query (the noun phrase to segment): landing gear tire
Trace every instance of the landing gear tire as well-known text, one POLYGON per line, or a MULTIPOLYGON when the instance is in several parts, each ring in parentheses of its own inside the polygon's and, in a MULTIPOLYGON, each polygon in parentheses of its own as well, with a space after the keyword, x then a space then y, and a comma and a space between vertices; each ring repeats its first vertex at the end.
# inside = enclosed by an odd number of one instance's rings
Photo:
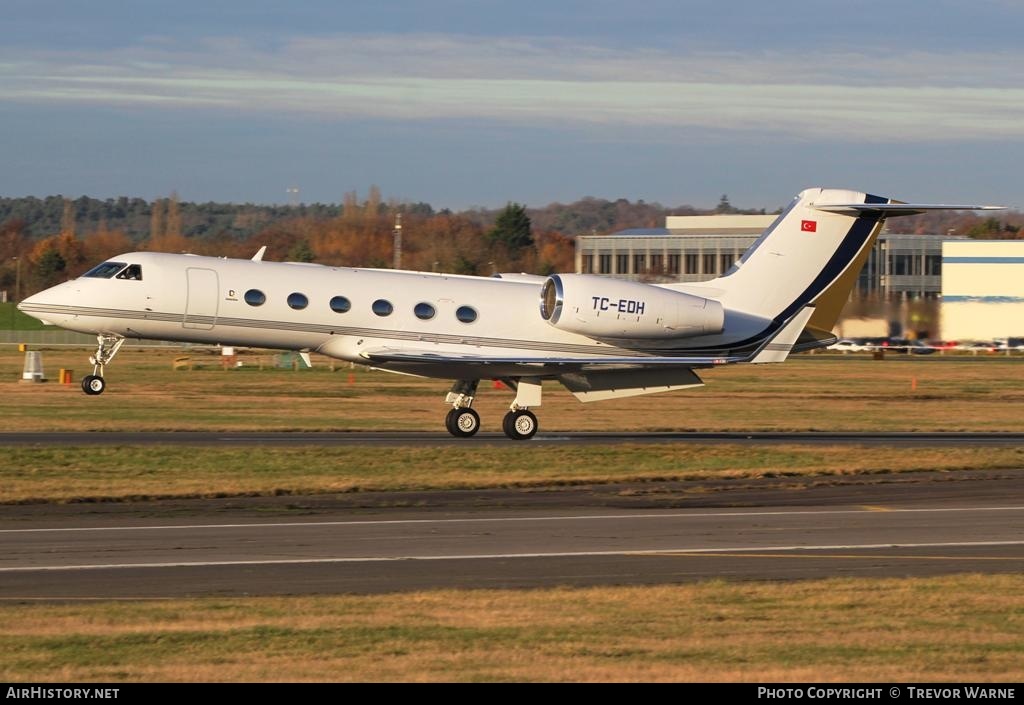
POLYGON ((503 419, 502 425, 504 433, 511 439, 516 440, 527 440, 533 437, 538 431, 538 422, 536 416, 528 410, 524 409, 511 411, 506 414, 503 419))
POLYGON ((111 362, 125 341, 125 338, 111 334, 102 333, 97 335, 97 352, 88 359, 93 366, 93 373, 84 377, 82 381, 82 389, 88 395, 98 395, 103 393, 106 385, 103 377, 105 366, 111 362))
POLYGON ((448 412, 445 422, 446 427, 450 434, 456 437, 469 437, 474 435, 480 428, 480 418, 476 411, 468 407, 454 408, 448 412))
POLYGON ((105 389, 105 382, 102 376, 95 375, 87 375, 82 380, 81 386, 84 392, 88 395, 97 395, 102 394, 105 389))

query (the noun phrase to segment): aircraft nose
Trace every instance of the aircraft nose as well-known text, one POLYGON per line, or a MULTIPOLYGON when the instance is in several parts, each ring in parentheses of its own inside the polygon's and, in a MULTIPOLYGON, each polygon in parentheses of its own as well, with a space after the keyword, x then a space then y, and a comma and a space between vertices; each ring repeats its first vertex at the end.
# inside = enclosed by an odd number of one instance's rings
POLYGON ((17 309, 22 312, 45 323, 51 324, 63 313, 61 305, 67 303, 59 290, 65 284, 60 284, 28 297, 17 304, 17 309))
POLYGON ((40 292, 22 300, 17 304, 16 308, 23 313, 39 320, 42 320, 42 311, 45 301, 44 292, 40 292))
POLYGON ((40 303, 40 299, 39 294, 35 294, 17 303, 16 308, 25 313, 29 313, 27 310, 40 303))

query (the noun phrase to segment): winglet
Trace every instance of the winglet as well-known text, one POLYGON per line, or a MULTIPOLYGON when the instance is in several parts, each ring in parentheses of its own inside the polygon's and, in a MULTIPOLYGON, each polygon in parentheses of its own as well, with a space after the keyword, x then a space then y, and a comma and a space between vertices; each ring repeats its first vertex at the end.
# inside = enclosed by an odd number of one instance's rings
POLYGON ((266 245, 260 247, 256 254, 252 257, 252 261, 262 261, 264 255, 267 249, 266 245))
POLYGON ((814 306, 806 306, 793 316, 786 325, 758 351, 750 361, 752 364, 773 363, 785 361, 814 311, 814 306))

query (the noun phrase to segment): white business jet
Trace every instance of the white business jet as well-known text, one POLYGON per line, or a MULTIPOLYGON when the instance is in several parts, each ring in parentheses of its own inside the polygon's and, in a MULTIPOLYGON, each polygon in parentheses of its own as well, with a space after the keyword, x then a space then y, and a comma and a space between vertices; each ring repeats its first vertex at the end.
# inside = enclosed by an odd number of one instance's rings
POLYGON ((856 191, 815 188, 802 191, 732 268, 720 278, 701 283, 643 284, 584 274, 502 275, 493 278, 262 261, 263 249, 251 260, 146 252, 124 254, 96 266, 81 277, 46 290, 20 302, 19 309, 47 323, 98 336, 93 373, 82 380, 85 393, 96 396, 105 390, 105 369, 126 339, 151 339, 297 350, 308 364, 310 351, 396 373, 455 380, 447 397, 446 429, 455 436, 470 437, 480 429, 480 417, 472 407, 480 379, 501 380, 516 393, 502 427, 511 439, 530 439, 539 427, 532 409, 541 406, 543 380, 557 380, 584 402, 702 386, 695 370, 733 363, 782 362, 790 352, 828 346, 836 341, 831 331, 886 217, 936 210, 991 209, 995 206, 906 204, 856 191))

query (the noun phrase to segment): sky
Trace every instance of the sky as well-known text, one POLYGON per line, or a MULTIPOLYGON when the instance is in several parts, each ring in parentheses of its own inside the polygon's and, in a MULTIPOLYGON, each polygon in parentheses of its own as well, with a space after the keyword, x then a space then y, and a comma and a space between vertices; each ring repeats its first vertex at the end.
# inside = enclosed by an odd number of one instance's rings
POLYGON ((913 202, 994 203, 1024 208, 1020 174, 1024 171, 1024 3, 1019 0, 731 0, 565 0, 309 0, 175 0, 5 0, 0 60, 0 196, 164 197, 175 191, 182 200, 287 203, 293 186, 303 202, 340 203, 344 193, 379 186, 386 198, 427 202, 438 208, 496 207, 512 201, 537 207, 592 196, 713 207, 725 193, 736 207, 777 209, 804 187, 827 186, 865 191, 913 202))

